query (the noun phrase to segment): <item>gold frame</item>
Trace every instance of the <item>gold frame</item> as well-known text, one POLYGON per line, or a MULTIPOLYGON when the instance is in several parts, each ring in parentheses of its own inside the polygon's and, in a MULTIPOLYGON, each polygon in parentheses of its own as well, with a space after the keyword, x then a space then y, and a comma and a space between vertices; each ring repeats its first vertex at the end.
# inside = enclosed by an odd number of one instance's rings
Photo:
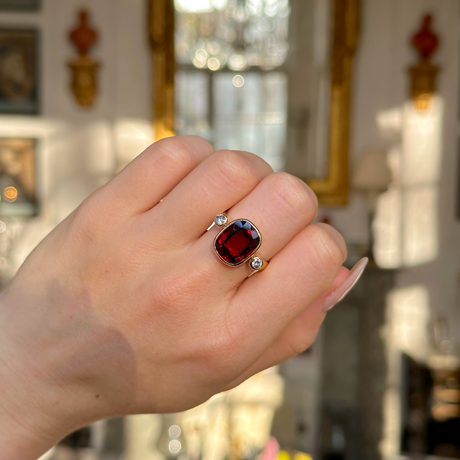
POLYGON ((175 108, 174 85, 175 62, 174 43, 174 5, 173 0, 149 0, 149 9, 148 13, 149 21, 149 39, 152 51, 153 70, 152 74, 153 100, 153 115, 154 141, 167 137, 174 136, 174 114, 175 108))
MULTIPOLYGON (((345 206, 348 200, 349 176, 350 119, 353 67, 353 62, 359 34, 360 0, 334 0, 333 33, 331 55, 331 83, 329 117, 329 129, 328 174, 325 179, 302 178, 317 194, 320 204, 332 206, 345 206)), ((174 135, 174 73, 175 69, 174 48, 174 9, 173 0, 149 0, 149 35, 153 59, 153 119, 155 140, 174 135)))

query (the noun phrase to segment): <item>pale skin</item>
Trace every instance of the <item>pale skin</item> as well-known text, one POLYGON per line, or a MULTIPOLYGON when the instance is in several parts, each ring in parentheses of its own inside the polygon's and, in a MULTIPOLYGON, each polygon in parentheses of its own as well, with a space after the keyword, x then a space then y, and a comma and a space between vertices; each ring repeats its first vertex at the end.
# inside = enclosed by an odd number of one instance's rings
POLYGON ((71 431, 102 418, 124 414, 177 412, 198 405, 214 394, 232 388, 259 371, 281 362, 310 347, 325 316, 322 307, 325 298, 350 275, 342 265, 347 254, 344 239, 329 225, 312 223, 318 210, 317 198, 304 182, 285 173, 274 173, 268 164, 255 155, 246 152, 226 151, 214 152, 210 144, 197 136, 185 136, 161 140, 147 149, 110 182, 90 196, 34 250, 0 298, 0 444, 4 459, 35 460, 71 431), (243 217, 255 223, 264 237, 260 255, 271 262, 266 270, 247 279, 252 270, 246 265, 235 268, 224 265, 213 251, 213 239, 220 228, 207 229, 217 214, 227 210, 230 220, 243 217))

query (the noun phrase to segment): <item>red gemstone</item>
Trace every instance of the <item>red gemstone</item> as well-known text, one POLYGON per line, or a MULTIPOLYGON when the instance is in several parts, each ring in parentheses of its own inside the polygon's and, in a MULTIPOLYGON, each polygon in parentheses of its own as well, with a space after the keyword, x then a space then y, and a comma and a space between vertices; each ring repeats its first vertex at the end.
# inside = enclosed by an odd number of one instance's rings
POLYGON ((260 233, 257 229, 250 221, 244 220, 236 220, 227 225, 217 236, 215 240, 215 248, 218 254, 223 261, 230 265, 239 265, 243 263, 259 248, 261 241, 260 233))

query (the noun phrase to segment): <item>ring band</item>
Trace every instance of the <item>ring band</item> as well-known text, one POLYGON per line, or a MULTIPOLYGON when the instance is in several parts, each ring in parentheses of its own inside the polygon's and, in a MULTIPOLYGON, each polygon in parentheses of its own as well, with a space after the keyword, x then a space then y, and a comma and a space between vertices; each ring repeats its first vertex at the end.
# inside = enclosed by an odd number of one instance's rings
POLYGON ((214 239, 213 247, 215 252, 219 259, 225 264, 232 267, 237 267, 242 265, 247 262, 254 271, 249 276, 253 275, 254 273, 262 271, 268 266, 268 262, 256 254, 262 243, 262 235, 255 225, 247 219, 236 219, 228 223, 228 218, 226 213, 222 213, 217 215, 214 221, 215 225, 222 228, 214 239))

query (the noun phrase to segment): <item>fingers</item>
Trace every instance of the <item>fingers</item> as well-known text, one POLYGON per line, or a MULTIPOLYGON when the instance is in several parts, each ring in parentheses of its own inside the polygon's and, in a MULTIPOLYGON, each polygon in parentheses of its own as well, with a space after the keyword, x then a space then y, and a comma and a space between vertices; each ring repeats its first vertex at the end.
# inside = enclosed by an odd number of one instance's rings
POLYGON ((179 184, 175 187, 164 201, 146 216, 152 222, 168 222, 168 229, 162 237, 166 240, 174 239, 182 244, 193 241, 200 237, 211 224, 217 214, 225 211, 243 198, 253 190, 262 179, 273 172, 272 168, 266 162, 256 155, 246 152, 223 150, 215 153, 204 161, 179 184))
POLYGON ((241 331, 242 340, 252 340, 252 343, 246 343, 247 348, 252 350, 255 355, 261 354, 304 309, 330 287, 339 272, 346 257, 346 246, 340 234, 327 224, 311 224, 292 239, 271 261, 267 269, 244 281, 233 298, 232 305, 228 312, 228 318, 235 330, 241 331), (259 335, 253 332, 259 330, 259 335))
MULTIPOLYGON (((257 254, 268 260, 276 254, 297 234, 313 221, 316 216, 318 208, 317 198, 311 189, 301 180, 289 174, 281 172, 271 174, 263 179, 252 192, 227 212, 229 221, 239 218, 247 218, 256 225, 262 236, 262 245, 257 254)), ((203 235, 197 243, 196 257, 200 258, 200 263, 207 266, 209 273, 216 279, 230 287, 234 287, 246 278, 252 271, 248 264, 235 268, 224 265, 213 253, 212 246, 215 235, 219 232, 220 228, 214 228, 203 235)))
POLYGON ((107 184, 97 192, 99 198, 106 201, 106 207, 114 206, 113 212, 124 215, 133 215, 147 211, 153 207, 173 189, 193 170, 204 160, 212 154, 214 150, 207 140, 196 136, 178 136, 160 140, 149 147, 107 184))
POLYGON ((320 327, 326 315, 323 309, 324 303, 327 297, 345 281, 350 275, 349 269, 342 267, 331 286, 322 294, 303 310, 271 344, 267 350, 247 369, 234 381, 229 385, 228 389, 238 385, 251 376, 263 370, 276 365, 304 351, 310 347, 317 335, 320 327))

